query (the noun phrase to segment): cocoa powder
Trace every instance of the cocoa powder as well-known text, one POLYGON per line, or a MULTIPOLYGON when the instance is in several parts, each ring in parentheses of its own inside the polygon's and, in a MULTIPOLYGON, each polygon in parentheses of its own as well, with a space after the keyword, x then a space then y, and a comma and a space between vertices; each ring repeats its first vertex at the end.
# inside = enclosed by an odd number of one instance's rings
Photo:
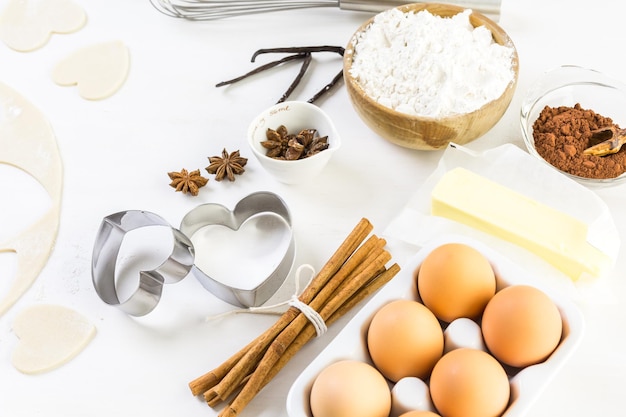
POLYGON ((601 141, 592 137, 592 131, 615 125, 612 119, 598 114, 591 110, 582 108, 579 103, 572 107, 565 106, 555 107, 546 106, 542 111, 533 126, 533 134, 536 150, 546 161, 561 170, 570 174, 586 178, 601 179, 614 178, 626 172, 626 146, 617 153, 604 156, 587 155, 582 153, 585 149, 601 141))

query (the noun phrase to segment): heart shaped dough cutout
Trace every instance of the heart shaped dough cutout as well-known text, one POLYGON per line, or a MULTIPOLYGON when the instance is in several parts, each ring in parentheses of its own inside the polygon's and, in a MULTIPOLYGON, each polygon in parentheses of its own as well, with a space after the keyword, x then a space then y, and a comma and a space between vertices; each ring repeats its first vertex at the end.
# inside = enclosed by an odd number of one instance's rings
POLYGON ((64 86, 78 85, 79 96, 89 100, 103 99, 113 95, 125 83, 130 67, 130 55, 128 49, 122 41, 112 41, 84 47, 76 51, 57 64, 53 71, 52 76, 53 81, 59 85, 64 86))
POLYGON ((46 44, 53 33, 71 33, 80 29, 85 25, 87 17, 83 9, 69 0, 10 0, 0 15, 0 38, 8 47, 21 52, 26 52, 35 50, 46 44))
POLYGON ((13 324, 13 331, 20 340, 12 356, 12 363, 15 368, 26 374, 35 374, 50 371, 68 362, 84 349, 92 339, 96 332, 95 326, 88 321, 85 317, 73 310, 65 307, 54 305, 37 305, 22 311, 16 318, 13 324))

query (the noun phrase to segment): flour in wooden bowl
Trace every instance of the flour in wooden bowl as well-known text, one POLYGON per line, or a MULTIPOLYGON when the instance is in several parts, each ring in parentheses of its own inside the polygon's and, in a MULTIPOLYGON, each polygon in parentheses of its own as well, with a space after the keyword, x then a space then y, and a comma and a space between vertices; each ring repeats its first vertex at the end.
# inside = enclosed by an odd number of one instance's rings
POLYGON ((379 14, 373 20, 369 27, 354 38, 354 56, 350 70, 350 74, 370 97, 382 105, 405 114, 436 118, 469 113, 500 97, 516 77, 514 68, 515 48, 511 45, 502 45, 494 42, 491 31, 483 26, 474 27, 470 21, 471 10, 465 10, 453 16, 445 17, 432 14, 427 10, 404 12, 396 8, 379 14))

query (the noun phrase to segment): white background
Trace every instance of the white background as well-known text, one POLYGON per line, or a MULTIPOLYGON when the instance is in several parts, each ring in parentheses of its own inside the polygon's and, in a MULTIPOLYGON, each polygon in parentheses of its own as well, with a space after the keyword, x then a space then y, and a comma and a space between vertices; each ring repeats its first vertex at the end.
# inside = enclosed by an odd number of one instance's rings
MULTIPOLYGON (((436 166, 442 152, 411 151, 389 144, 367 129, 353 110, 342 84, 318 104, 333 117, 344 143, 322 175, 301 186, 283 186, 264 173, 245 144, 245 133, 252 118, 279 98, 298 70, 295 64, 220 90, 213 85, 254 68, 249 59, 258 48, 315 45, 345 45, 356 28, 371 15, 330 8, 256 15, 210 22, 191 22, 162 16, 145 0, 76 0, 88 14, 87 26, 74 34, 54 35, 42 49, 22 54, 0 44, 0 80, 21 93, 47 116, 56 134, 64 166, 64 188, 60 230, 52 256, 33 287, 0 321, 0 414, 4 416, 107 416, 111 415, 206 416, 217 413, 189 394, 187 382, 215 366, 271 324, 274 316, 238 315, 206 323, 202 318, 231 308, 203 290, 192 277, 166 289, 163 301, 152 315, 136 320, 101 302, 91 286, 90 263, 94 238, 102 217, 121 210, 141 209, 156 212, 174 225, 195 205, 212 201, 232 207, 242 197, 259 190, 275 191, 291 209, 298 250, 296 262, 320 267, 361 217, 368 217, 380 234, 436 166), (11 322, 23 308, 40 303, 62 304, 85 314, 99 329, 95 339, 76 359, 56 370, 36 377, 21 374, 10 365, 10 354, 18 342, 11 330, 11 322), (122 90, 106 100, 90 102, 79 97, 75 89, 56 86, 49 77, 54 64, 80 47, 107 40, 122 40, 131 52, 131 70, 122 90), (207 167, 207 157, 219 154, 224 147, 250 157, 245 173, 233 183, 212 181, 193 199, 169 188, 166 172, 207 167)), ((519 107, 527 87, 543 71, 566 63, 587 66, 624 80, 623 17, 609 0, 583 1, 503 0, 500 25, 511 35, 520 55, 520 77, 516 94, 506 114, 493 130, 467 147, 480 151, 508 142, 524 147, 519 126, 519 107)), ((552 416, 620 415, 626 376, 626 363, 623 359, 626 287, 619 271, 626 269, 626 254, 622 248, 614 275, 606 278, 610 296, 579 304, 587 322, 583 343, 528 413, 534 417, 552 416)), ((1 200, 11 201, 9 213, 0 213, 0 234, 26 227, 34 220, 33 207, 45 203, 46 196, 27 176, 10 167, 0 166, 1 200)), ((243 416, 285 416, 285 397, 293 380, 346 321, 337 322, 329 334, 306 347, 246 409, 243 416)), ((337 55, 317 55, 303 84, 291 98, 306 100, 342 67, 337 55)), ((609 205, 622 238, 626 239, 625 186, 595 191, 609 205)), ((6 288, 12 272, 11 254, 0 254, 0 289, 6 288)), ((399 250, 393 258, 401 264, 411 253, 399 250)))

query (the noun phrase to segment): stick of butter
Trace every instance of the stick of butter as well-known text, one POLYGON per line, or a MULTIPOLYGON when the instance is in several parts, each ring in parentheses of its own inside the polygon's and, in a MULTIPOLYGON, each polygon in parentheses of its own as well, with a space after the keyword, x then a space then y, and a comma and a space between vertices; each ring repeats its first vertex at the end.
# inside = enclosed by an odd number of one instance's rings
POLYGON ((448 218, 521 246, 542 258, 574 280, 578 279, 586 275, 597 277, 611 264, 610 258, 587 241, 588 227, 585 223, 565 213, 550 207, 463 168, 456 168, 447 172, 434 187, 431 196, 431 211, 433 215, 448 218))

